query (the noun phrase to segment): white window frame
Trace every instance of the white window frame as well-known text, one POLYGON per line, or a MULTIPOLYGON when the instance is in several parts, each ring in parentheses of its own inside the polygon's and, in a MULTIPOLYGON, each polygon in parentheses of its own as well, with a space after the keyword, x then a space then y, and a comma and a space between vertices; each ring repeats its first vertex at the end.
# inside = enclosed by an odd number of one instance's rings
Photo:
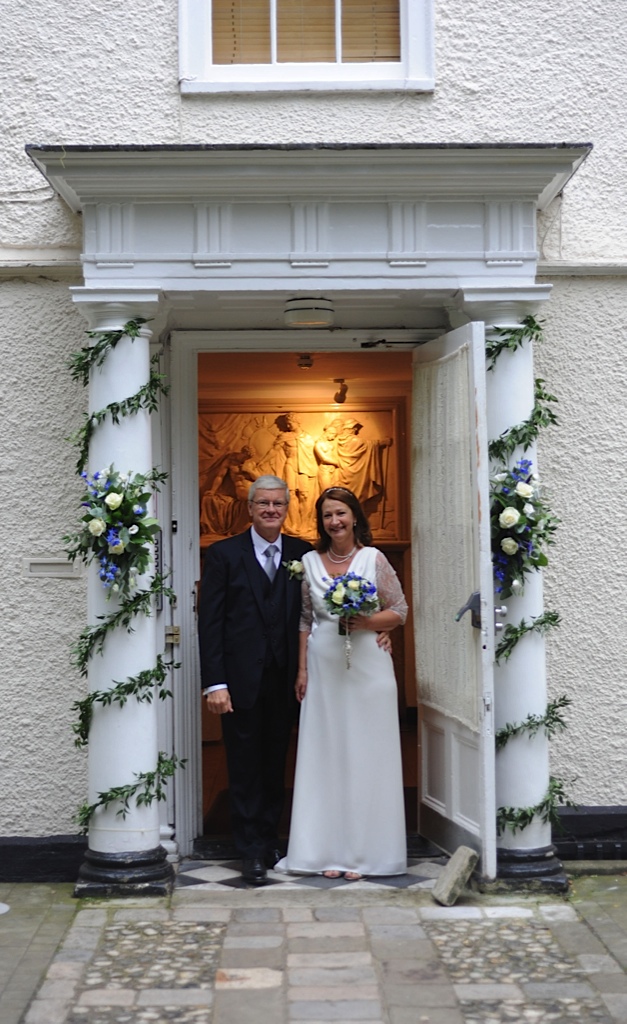
POLYGON ((325 90, 330 91, 363 90, 377 91, 390 90, 432 91, 434 87, 434 0, 400 0, 401 58, 399 62, 331 63, 281 63, 217 65, 212 64, 211 26, 211 0, 179 0, 179 81, 182 94, 204 93, 325 90))

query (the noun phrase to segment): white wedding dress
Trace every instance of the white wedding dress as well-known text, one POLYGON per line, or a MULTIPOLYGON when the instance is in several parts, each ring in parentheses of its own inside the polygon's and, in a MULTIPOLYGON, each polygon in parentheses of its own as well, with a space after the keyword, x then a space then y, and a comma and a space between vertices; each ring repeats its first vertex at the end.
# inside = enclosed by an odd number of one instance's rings
MULTIPOLYGON (((308 684, 301 710, 291 826, 287 855, 277 866, 276 870, 302 874, 331 870, 352 871, 365 875, 389 876, 406 873, 406 838, 396 683, 391 656, 378 647, 376 633, 361 630, 351 634, 350 668, 346 667, 345 638, 338 633, 338 617, 328 613, 322 597, 330 582, 318 553, 309 551, 304 557, 303 606, 301 630, 311 630, 307 648, 308 684)), ((359 549, 349 570, 376 583, 380 607, 393 608, 404 622, 408 609, 397 576, 385 556, 374 548, 359 549)))

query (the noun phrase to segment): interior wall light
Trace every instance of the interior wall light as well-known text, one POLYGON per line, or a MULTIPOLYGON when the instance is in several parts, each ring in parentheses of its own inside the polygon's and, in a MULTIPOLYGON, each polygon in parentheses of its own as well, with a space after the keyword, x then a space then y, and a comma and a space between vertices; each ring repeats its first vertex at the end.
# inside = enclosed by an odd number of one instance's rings
POLYGON ((287 300, 284 309, 284 321, 287 327, 316 328, 323 328, 332 326, 334 322, 334 309, 332 301, 321 297, 301 297, 287 300))
POLYGON ((343 378, 336 378, 333 382, 340 385, 338 389, 334 395, 333 400, 336 404, 341 404, 345 403, 348 389, 348 386, 343 378))
POLYGON ((297 360, 297 367, 304 369, 311 369, 313 366, 313 360, 312 356, 308 353, 301 353, 297 360))

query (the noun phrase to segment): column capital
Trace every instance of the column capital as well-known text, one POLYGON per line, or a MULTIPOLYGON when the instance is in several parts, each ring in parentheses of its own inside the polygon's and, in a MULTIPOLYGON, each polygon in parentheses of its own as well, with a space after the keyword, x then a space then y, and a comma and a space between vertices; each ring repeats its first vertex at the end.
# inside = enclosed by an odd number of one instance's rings
POLYGON ((448 314, 453 326, 459 326, 469 321, 484 321, 487 331, 491 327, 517 327, 527 315, 536 315, 542 303, 549 299, 552 285, 532 285, 494 286, 495 285, 463 288, 454 295, 448 314))
POLYGON ((130 320, 138 316, 153 321, 158 315, 160 307, 161 293, 153 289, 116 288, 106 289, 78 286, 70 288, 72 299, 88 322, 90 330, 100 331, 117 330, 130 320))

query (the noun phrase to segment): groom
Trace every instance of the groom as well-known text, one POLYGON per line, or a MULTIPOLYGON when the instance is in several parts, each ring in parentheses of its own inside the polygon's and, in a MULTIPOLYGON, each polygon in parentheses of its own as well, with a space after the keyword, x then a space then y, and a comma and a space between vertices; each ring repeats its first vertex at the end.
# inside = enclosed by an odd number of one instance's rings
POLYGON ((300 559, 311 546, 307 543, 280 533, 288 513, 289 493, 286 482, 274 476, 261 476, 251 485, 247 501, 252 527, 241 534, 212 544, 205 557, 199 608, 199 631, 202 687, 210 712, 221 715, 228 770, 234 843, 242 860, 242 876, 249 884, 264 885, 267 871, 280 858, 276 833, 283 806, 285 761, 296 707, 294 688, 298 659, 298 632, 301 603, 301 586, 298 578, 291 578, 283 563, 300 559))

